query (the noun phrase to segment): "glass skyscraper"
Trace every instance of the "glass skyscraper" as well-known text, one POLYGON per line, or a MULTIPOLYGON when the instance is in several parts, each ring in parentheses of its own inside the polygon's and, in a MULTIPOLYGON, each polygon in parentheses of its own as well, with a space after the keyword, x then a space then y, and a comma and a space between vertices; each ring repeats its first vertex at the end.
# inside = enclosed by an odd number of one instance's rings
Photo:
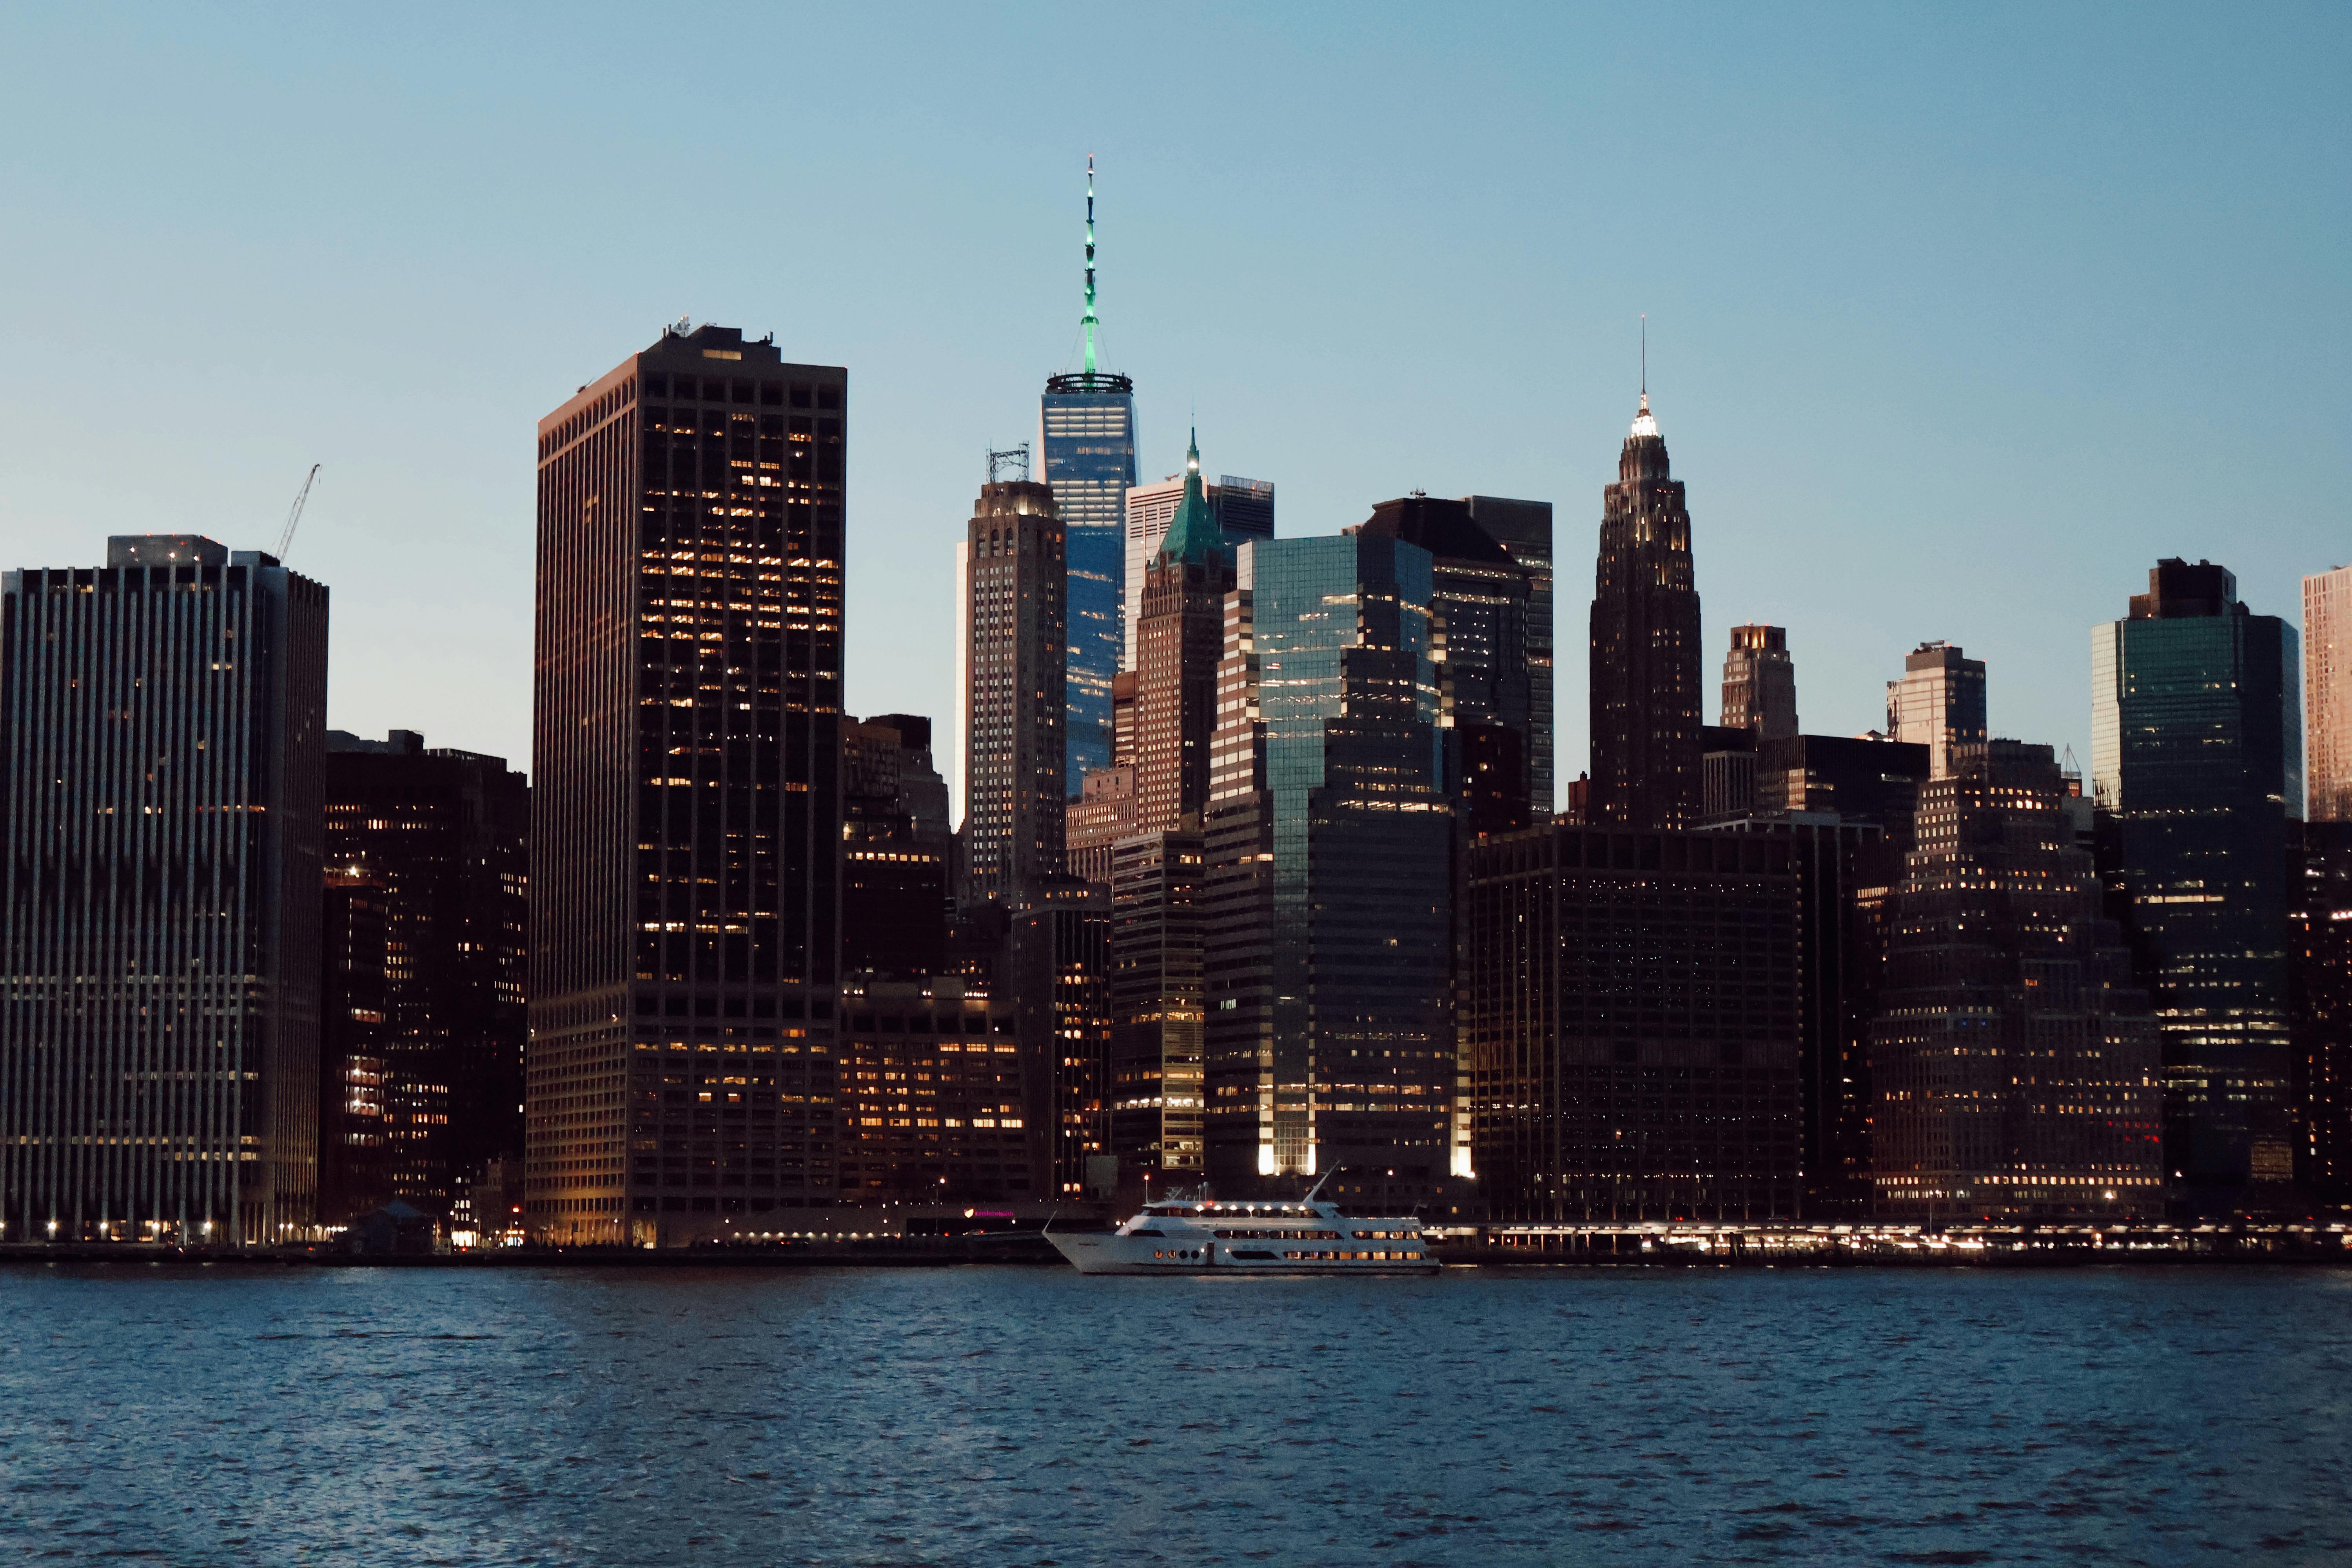
POLYGON ((2162 1036, 2166 1170, 2188 1201, 2225 1204, 2249 1183, 2284 1184, 2292 1177, 2287 943, 2286 824, 2300 814, 2302 772, 2296 631, 2278 617, 2253 615, 2238 600, 2233 575, 2217 564, 2165 560, 2150 574, 2150 592, 2132 596, 2129 617, 2093 628, 2094 770, 2100 866, 2112 912, 2123 921, 2142 983, 2150 992, 2162 1036))
POLYGON ((1119 668, 1123 644, 1122 607, 1125 579, 1123 541, 1126 492, 1138 479, 1132 379, 1097 370, 1093 174, 1089 158, 1087 213, 1083 370, 1050 376, 1041 401, 1038 450, 1067 535, 1066 795, 1077 796, 1087 771, 1112 765, 1112 682, 1119 668))
POLYGON ((1420 546, 1365 531, 1336 537, 1246 542, 1240 546, 1220 691, 1218 760, 1209 819, 1207 1055, 1212 1178, 1240 1188, 1257 1176, 1314 1174, 1343 1164, 1427 1187, 1466 1164, 1466 1128, 1456 1127, 1457 1072, 1451 1019, 1451 835, 1431 628, 1433 556, 1420 546))
POLYGON ((1041 401, 1041 437, 1045 481, 1052 490, 1066 531, 1066 795, 1078 794, 1087 770, 1112 765, 1112 682, 1119 668, 1123 643, 1124 504, 1127 489, 1137 482, 1132 381, 1125 375, 1083 373, 1053 376, 1041 401))

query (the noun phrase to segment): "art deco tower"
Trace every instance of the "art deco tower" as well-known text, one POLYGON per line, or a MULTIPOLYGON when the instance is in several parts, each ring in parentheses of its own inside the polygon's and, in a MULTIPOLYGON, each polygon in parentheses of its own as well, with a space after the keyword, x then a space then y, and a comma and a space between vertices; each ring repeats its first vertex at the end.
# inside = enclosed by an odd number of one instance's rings
POLYGON ((1024 906, 1065 868, 1066 646, 1066 534, 1051 489, 1021 479, 983 485, 960 555, 964 718, 963 899, 1024 906))
POLYGON ((1139 806, 1137 833, 1173 830, 1184 816, 1199 814, 1208 800, 1211 743, 1215 727, 1216 670, 1223 653, 1223 595, 1234 587, 1234 553, 1211 510, 1201 477, 1197 440, 1189 449, 1183 496, 1171 524, 1146 570, 1139 621, 1135 731, 1139 806))
POLYGON ((1687 826, 1700 815, 1700 605, 1693 584, 1690 526, 1683 484, 1670 478, 1668 455, 1644 394, 1621 455, 1619 482, 1606 488, 1591 624, 1591 820, 1647 828, 1687 826))

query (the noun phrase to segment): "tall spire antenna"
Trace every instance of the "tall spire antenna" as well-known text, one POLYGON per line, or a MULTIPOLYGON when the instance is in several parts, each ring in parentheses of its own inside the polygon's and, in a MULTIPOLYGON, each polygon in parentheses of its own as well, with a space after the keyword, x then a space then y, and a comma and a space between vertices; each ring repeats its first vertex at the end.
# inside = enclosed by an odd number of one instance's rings
POLYGON ((1646 399, 1646 312, 1641 315, 1641 392, 1643 398, 1646 399))
POLYGON ((1094 157, 1090 152, 1087 162, 1087 219, 1085 247, 1086 267, 1085 286, 1085 307, 1082 323, 1084 330, 1084 372, 1091 377, 1097 369, 1097 334, 1098 321, 1096 305, 1096 237, 1095 229, 1094 157))

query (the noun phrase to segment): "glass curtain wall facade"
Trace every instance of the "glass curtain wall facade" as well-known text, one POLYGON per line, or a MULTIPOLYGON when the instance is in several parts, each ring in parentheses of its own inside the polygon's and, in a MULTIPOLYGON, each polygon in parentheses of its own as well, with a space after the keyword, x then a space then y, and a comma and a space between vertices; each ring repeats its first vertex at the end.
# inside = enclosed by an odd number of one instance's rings
POLYGON ((2222 567, 2168 561, 2151 573, 2151 593, 2133 597, 2131 617, 2093 628, 2094 784, 2100 867, 2111 914, 2122 921, 2141 983, 2150 993, 2163 1039, 2166 1168, 2190 1207, 2227 1206, 2251 1184, 2287 1184, 2293 1174, 2287 940, 2289 826, 2302 801, 2298 637, 2281 618, 2251 614, 2222 567))
POLYGON ((112 537, 103 568, 10 571, 0 592, 1 939, 8 992, 0 1016, 0 1239, 253 1245, 305 1238, 316 1222, 322 907, 322 794, 328 647, 328 591, 268 556, 184 534, 112 537))
POLYGON ((526 1131, 527 1218, 533 1234, 551 1239, 678 1245, 835 1186, 833 1083, 843 805, 840 788, 845 370, 785 362, 772 342, 709 324, 667 332, 541 421, 531 873, 533 916, 526 1131))
POLYGON ((1451 812, 1445 791, 1437 680, 1431 655, 1432 556, 1393 537, 1350 535, 1243 544, 1230 607, 1206 850, 1214 927, 1204 934, 1213 980, 1209 1052, 1213 1110, 1225 1167, 1212 1177, 1245 1185, 1255 1176, 1309 1175, 1343 1164, 1392 1168, 1399 1178, 1433 1182, 1467 1171, 1466 1130, 1455 1126, 1457 1076, 1451 1013, 1451 812))
POLYGON ((1065 797, 1079 795, 1086 773, 1113 763, 1112 682, 1120 668, 1125 639, 1122 618, 1125 592, 1125 497, 1138 480, 1133 384, 1129 377, 1107 372, 1053 375, 1041 400, 1039 450, 1043 454, 1044 474, 1066 531, 1067 554, 1065 797))

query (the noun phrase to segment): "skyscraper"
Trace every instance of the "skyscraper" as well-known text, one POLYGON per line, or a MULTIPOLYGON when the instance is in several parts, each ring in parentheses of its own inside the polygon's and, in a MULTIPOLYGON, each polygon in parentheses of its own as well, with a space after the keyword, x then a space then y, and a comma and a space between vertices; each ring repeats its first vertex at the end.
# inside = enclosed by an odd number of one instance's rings
POLYGON ((1874 1158, 1881 1213, 1904 1219, 2148 1217, 2161 1211, 2155 1028, 2116 927, 2102 915, 2095 869, 2075 839, 2050 747, 1999 741, 1953 745, 1943 775, 1923 786, 1917 841, 1889 911, 1883 986, 1870 1056, 1874 1104, 1874 1158))
POLYGON ((1467 1170, 1466 1127, 1458 1125, 1451 994, 1451 808, 1444 788, 1436 669, 1430 658, 1431 555, 1423 548, 1362 531, 1337 537, 1247 542, 1239 547, 1213 764, 1213 802, 1204 830, 1207 976, 1206 1064, 1211 1177, 1242 1191, 1258 1178, 1374 1165, 1425 1187, 1467 1170))
POLYGON ((2303 578, 2305 745, 2307 771, 2307 818, 2313 822, 2352 820, 2352 565, 2303 578))
POLYGON ((500 758, 425 744, 415 731, 394 731, 380 742, 330 731, 326 759, 325 848, 331 874, 372 881, 386 955, 374 1055, 379 1060, 384 1194, 446 1220, 459 1182, 489 1160, 522 1153, 527 962, 529 784, 500 758))
POLYGON ((1109 1060, 1109 1149, 1118 1161, 1122 1184, 1144 1173, 1186 1173, 1196 1180, 1202 1167, 1202 944, 1199 901, 1204 846, 1198 831, 1165 829, 1128 837, 1115 846, 1112 877, 1111 979, 1112 1028, 1109 1060))
POLYGON ((1801 904, 1794 844, 1786 837, 1546 826, 1483 839, 1469 848, 1464 904, 1464 1034, 1473 1086, 1476 1172, 1496 1216, 1534 1220, 1757 1220, 1797 1215, 1801 1200, 1798 969, 1801 904))
POLYGON ((832 1118, 810 1095, 832 1093, 838 954, 845 370, 785 362, 771 341, 748 342, 734 329, 679 326, 586 387, 540 423, 530 1021, 526 1141, 527 1218, 534 1234, 565 1239, 677 1243, 835 1186, 832 1118))
POLYGON ((1529 772, 1531 817, 1541 822, 1561 806, 1555 785, 1556 754, 1555 704, 1556 651, 1551 502, 1475 495, 1466 498, 1473 521, 1504 547, 1528 575, 1529 589, 1526 617, 1530 714, 1529 772))
POLYGON ((1668 454, 1644 394, 1621 455, 1619 481, 1606 488, 1591 624, 1590 689, 1591 756, 1589 821, 1646 828, 1687 826, 1701 811, 1700 605, 1693 584, 1690 525, 1683 484, 1671 479, 1668 454))
POLYGON ((1138 801, 1137 833, 1171 831, 1188 816, 1197 817, 1209 798, 1211 745, 1216 725, 1216 674, 1223 649, 1224 596, 1234 586, 1234 552, 1206 501, 1196 443, 1190 448, 1182 502, 1146 567, 1138 636, 1134 738, 1138 801))
POLYGON ((2297 884, 2290 906, 2292 1023, 2297 1133, 2297 1179, 2304 1190, 2325 1202, 2352 1202, 2352 820, 2339 818, 2302 824, 2297 884))
POLYGON ((842 1079, 837 1098, 843 1198, 853 1203, 1024 1200, 1045 1195, 1049 1186, 1050 1093, 1035 1056, 1017 1037, 1013 1009, 1001 999, 970 991, 956 978, 893 982, 845 975, 842 1001, 842 1079))
POLYGON ((1724 728, 1749 730, 1759 742, 1795 737, 1800 731, 1793 664, 1787 651, 1785 628, 1752 624, 1734 626, 1724 668, 1720 722, 1724 728))
POLYGON ((1026 480, 983 485, 960 552, 964 789, 960 900, 1014 902, 1065 869, 1066 718, 1065 643, 1066 534, 1054 493, 1045 486, 1026 480))
POLYGON ((306 1237, 315 1221, 322 879, 321 819, 329 593, 266 555, 186 534, 110 537, 104 567, 8 572, 0 629, 1 941, 11 998, 0 1014, 0 1222, 9 1241, 102 1239, 266 1244, 306 1237))
POLYGON ((2292 1179, 2291 1065, 2288 1029, 2288 828, 2303 797, 2295 630, 2278 617, 2254 615, 2238 599, 2233 575, 2219 565, 2167 559, 2150 573, 2149 593, 2131 596, 2129 617, 2093 628, 2093 770, 2100 862, 2111 914, 2122 921, 2141 984, 2151 994, 2163 1039, 2166 1168, 2188 1206, 2216 1209, 2265 1198, 2244 1191, 2250 1184, 2284 1184, 2292 1179))
MULTIPOLYGON (((1197 469, 1196 458, 1188 457, 1188 471, 1129 489, 1126 500, 1126 541, 1123 621, 1125 639, 1121 669, 1132 670, 1136 666, 1144 577, 1183 499, 1188 479, 1197 469)), ((1249 538, 1273 539, 1275 532, 1275 484, 1225 475, 1202 486, 1211 515, 1230 545, 1249 538)))
POLYGON ((1987 740, 1986 668, 1983 661, 1966 658, 1960 647, 1939 640, 1923 643, 1906 658, 1906 675, 1886 686, 1886 736, 1893 741, 1928 746, 1931 777, 1947 777, 1950 747, 1987 740))
POLYGON ((1448 788, 1469 834, 1511 831, 1529 825, 1532 794, 1530 758, 1536 749, 1529 648, 1529 574, 1473 519, 1468 501, 1436 500, 1419 493, 1377 504, 1361 531, 1405 540, 1432 554, 1432 657, 1439 677, 1448 788))
POLYGON ((916 715, 887 714, 843 724, 844 865, 842 900, 843 971, 908 982, 944 973, 954 849, 946 784, 932 764, 930 721, 916 715))
POLYGON ((1125 493, 1138 481, 1132 378, 1097 370, 1096 249, 1092 156, 1087 183, 1083 370, 1050 376, 1041 401, 1039 450, 1067 544, 1065 798, 1079 795, 1086 772, 1112 764, 1111 681, 1119 669, 1124 638, 1120 617, 1125 592, 1122 548, 1125 493))
POLYGON ((328 865, 323 901, 319 1129, 318 1218, 321 1227, 331 1231, 390 1202, 394 1196, 384 1038, 391 964, 385 890, 378 879, 367 873, 328 865))

